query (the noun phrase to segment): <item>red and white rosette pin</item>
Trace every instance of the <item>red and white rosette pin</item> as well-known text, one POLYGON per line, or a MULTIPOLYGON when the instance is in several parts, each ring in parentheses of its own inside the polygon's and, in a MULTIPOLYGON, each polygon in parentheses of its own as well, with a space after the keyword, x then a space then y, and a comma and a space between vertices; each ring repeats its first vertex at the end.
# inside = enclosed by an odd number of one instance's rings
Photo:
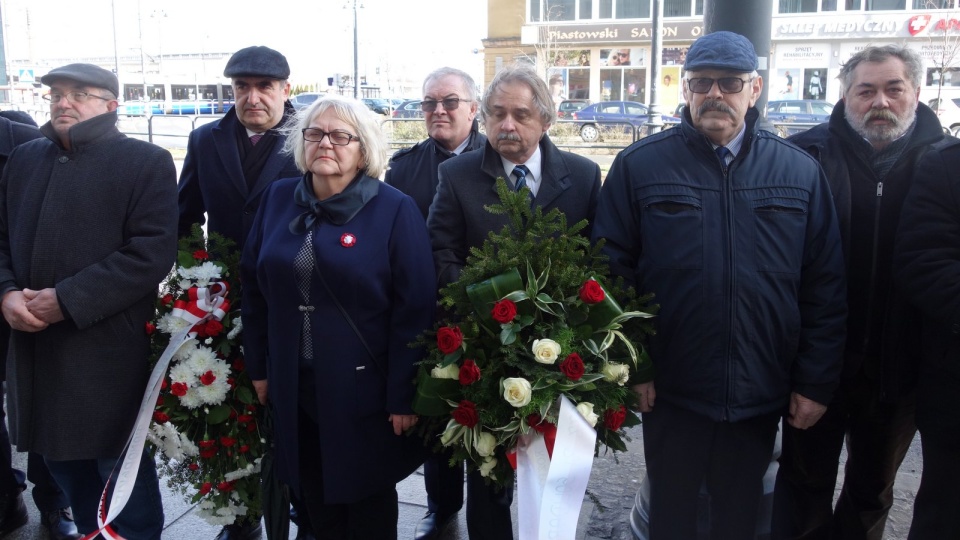
POLYGON ((341 245, 346 248, 351 248, 355 246, 357 242, 357 239, 355 235, 351 233, 345 233, 341 236, 340 241, 341 245))

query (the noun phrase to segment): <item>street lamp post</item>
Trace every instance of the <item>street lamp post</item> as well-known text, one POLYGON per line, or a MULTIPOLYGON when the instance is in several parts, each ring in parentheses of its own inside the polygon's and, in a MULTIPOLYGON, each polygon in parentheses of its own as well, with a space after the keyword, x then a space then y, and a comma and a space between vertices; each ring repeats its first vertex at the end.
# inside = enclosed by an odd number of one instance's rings
POLYGON ((353 13, 354 17, 353 40, 354 53, 353 56, 354 68, 353 72, 354 78, 354 98, 359 100, 360 94, 360 83, 358 63, 358 8, 363 8, 362 4, 358 6, 359 0, 353 0, 353 13))
POLYGON ((158 25, 158 71, 162 76, 163 70, 162 36, 162 20, 168 16, 162 9, 155 9, 151 14, 151 18, 156 18, 158 25))

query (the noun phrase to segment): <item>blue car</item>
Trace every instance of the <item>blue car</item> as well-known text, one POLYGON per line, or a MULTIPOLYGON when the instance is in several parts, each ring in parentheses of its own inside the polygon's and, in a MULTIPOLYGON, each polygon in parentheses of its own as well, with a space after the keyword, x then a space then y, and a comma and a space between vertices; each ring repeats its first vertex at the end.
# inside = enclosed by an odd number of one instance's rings
MULTIPOLYGON (((628 124, 634 129, 643 126, 648 120, 648 107, 641 103, 629 101, 603 101, 588 106, 578 111, 572 113, 572 119, 580 123, 579 132, 582 139, 586 142, 594 142, 600 140, 603 129, 617 128, 617 124, 624 124, 623 129, 626 133, 632 129, 625 124, 628 124)), ((680 118, 661 113, 661 118, 665 128, 672 127, 680 123, 680 118)))
POLYGON ((787 136, 804 131, 814 125, 829 121, 834 105, 826 101, 818 100, 777 100, 768 102, 766 112, 767 120, 775 125, 780 136, 787 136))

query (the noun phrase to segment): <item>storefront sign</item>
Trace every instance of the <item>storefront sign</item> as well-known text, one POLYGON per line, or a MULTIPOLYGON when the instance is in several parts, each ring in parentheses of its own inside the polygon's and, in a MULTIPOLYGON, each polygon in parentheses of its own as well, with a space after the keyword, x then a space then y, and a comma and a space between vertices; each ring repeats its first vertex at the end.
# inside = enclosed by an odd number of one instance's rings
MULTIPOLYGON (((554 44, 583 44, 640 41, 649 41, 652 36, 652 25, 648 21, 632 24, 624 24, 620 23, 605 25, 553 25, 545 28, 548 41, 554 44)), ((703 33, 703 21, 668 22, 663 24, 662 37, 664 41, 693 41, 703 33)), ((521 28, 521 35, 536 35, 536 31, 525 33, 521 28)), ((532 28, 527 26, 523 28, 532 28)))
POLYGON ((774 38, 792 38, 823 39, 869 37, 884 37, 905 36, 909 35, 907 28, 907 18, 900 16, 873 17, 869 16, 825 17, 782 17, 774 19, 774 38))
POLYGON ((806 44, 782 44, 776 44, 775 58, 777 66, 781 68, 788 67, 824 67, 829 66, 829 61, 831 52, 831 48, 829 44, 820 43, 806 44))

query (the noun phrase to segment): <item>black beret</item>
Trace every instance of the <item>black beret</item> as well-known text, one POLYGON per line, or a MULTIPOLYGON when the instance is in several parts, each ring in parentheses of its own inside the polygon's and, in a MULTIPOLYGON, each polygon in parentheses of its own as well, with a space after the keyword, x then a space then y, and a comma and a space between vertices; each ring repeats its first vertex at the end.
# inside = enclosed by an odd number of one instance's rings
POLYGON ((259 77, 264 77, 282 80, 289 79, 290 69, 286 58, 279 52, 264 46, 252 46, 240 50, 233 54, 227 63, 223 75, 231 78, 244 76, 259 77))
POLYGON ((718 31, 701 37, 695 41, 688 51, 684 65, 684 71, 695 71, 711 69, 725 70, 743 73, 749 73, 755 71, 758 67, 758 58, 753 44, 744 36, 728 31, 718 31))
POLYGON ((49 87, 55 81, 64 79, 80 83, 84 85, 105 89, 111 91, 114 96, 119 96, 119 84, 116 75, 109 71, 96 65, 84 63, 75 63, 56 68, 50 71, 41 77, 41 82, 49 87))

